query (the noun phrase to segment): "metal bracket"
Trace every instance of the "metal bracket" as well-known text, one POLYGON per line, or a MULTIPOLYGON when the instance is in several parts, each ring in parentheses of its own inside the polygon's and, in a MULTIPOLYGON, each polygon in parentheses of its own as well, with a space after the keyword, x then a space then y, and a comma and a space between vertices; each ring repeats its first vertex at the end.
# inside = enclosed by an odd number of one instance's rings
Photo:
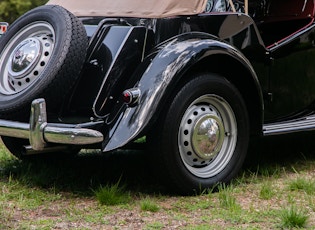
POLYGON ((30 138, 29 136, 30 143, 34 150, 41 150, 45 148, 46 144, 44 137, 44 129, 47 125, 47 124, 46 103, 44 99, 40 98, 39 99, 35 99, 32 103, 31 107, 30 126, 30 138))

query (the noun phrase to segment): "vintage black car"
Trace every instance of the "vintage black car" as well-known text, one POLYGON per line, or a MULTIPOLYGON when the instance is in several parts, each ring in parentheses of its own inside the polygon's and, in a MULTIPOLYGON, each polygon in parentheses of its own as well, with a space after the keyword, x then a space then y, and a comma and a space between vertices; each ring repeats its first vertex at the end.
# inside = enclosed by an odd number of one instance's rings
POLYGON ((159 174, 175 191, 185 194, 211 187, 221 182, 228 183, 238 172, 244 162, 250 135, 263 136, 310 130, 315 129, 315 55, 314 0, 308 0, 198 0, 118 0, 114 1, 104 0, 77 1, 73 0, 50 0, 48 4, 29 11, 14 22, 0 40, 0 134, 5 145, 15 156, 22 158, 39 153, 62 154, 75 153, 82 149, 99 148, 103 153, 128 146, 140 137, 146 137, 146 141, 151 150, 146 150, 152 157, 151 163, 160 169, 159 174))

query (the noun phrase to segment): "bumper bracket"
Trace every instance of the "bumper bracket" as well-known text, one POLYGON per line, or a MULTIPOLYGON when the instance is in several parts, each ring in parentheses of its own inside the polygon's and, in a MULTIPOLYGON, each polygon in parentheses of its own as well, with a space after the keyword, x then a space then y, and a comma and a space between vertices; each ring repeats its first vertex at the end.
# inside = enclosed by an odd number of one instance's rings
MULTIPOLYGON (((103 140, 103 134, 100 132, 92 129, 86 128, 82 128, 82 126, 89 126, 85 124, 75 124, 71 125, 67 124, 56 124, 47 122, 46 103, 44 99, 40 98, 36 99, 32 102, 30 118, 30 123, 25 123, 0 119, 0 135, 5 136, 14 137, 24 139, 29 139, 31 145, 34 150, 44 150, 45 146, 49 143, 65 144, 72 145, 85 145, 101 143, 103 140)), ((91 126, 96 124, 92 123, 91 126)))

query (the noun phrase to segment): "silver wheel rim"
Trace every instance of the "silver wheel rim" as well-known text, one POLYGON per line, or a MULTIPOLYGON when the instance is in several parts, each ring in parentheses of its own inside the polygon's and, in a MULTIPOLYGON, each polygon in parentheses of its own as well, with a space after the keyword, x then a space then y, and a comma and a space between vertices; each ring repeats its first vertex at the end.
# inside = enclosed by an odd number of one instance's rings
POLYGON ((0 63, 2 63, 0 70, 0 93, 6 95, 13 95, 25 90, 31 86, 39 79, 46 67, 52 55, 55 44, 55 32, 52 26, 46 22, 37 22, 28 25, 21 29, 7 44, 0 55, 0 63))
POLYGON ((195 100, 188 108, 183 115, 179 128, 178 141, 180 156, 186 168, 194 175, 201 178, 209 178, 217 175, 225 168, 233 156, 237 140, 237 124, 234 112, 228 103, 222 98, 216 95, 204 95, 195 100))

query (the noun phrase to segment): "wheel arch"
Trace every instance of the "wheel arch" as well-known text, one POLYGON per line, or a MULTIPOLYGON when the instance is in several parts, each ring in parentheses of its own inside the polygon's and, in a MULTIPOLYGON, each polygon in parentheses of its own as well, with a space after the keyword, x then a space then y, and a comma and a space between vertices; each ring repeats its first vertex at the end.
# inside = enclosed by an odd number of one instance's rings
POLYGON ((229 44, 219 40, 212 36, 206 36, 201 33, 199 38, 193 37, 189 33, 188 37, 175 38, 157 48, 153 54, 147 57, 147 65, 143 68, 143 72, 138 82, 135 87, 140 89, 141 95, 137 106, 127 108, 114 125, 115 129, 108 141, 103 143, 103 151, 108 151, 123 146, 140 135, 144 134, 153 127, 174 93, 180 87, 189 79, 191 73, 205 71, 216 73, 225 77, 235 85, 243 96, 249 111, 249 115, 253 118, 249 121, 252 128, 252 132, 261 131, 263 106, 261 89, 256 75, 250 63, 242 53, 234 47, 229 44), (219 68, 222 62, 232 66, 237 70, 237 74, 231 75, 227 68, 219 68), (238 77, 239 74, 244 77, 238 77))
POLYGON ((181 82, 185 82, 189 79, 191 75, 197 72, 208 72, 217 74, 225 78, 233 84, 240 92, 245 102, 248 111, 250 122, 250 130, 252 135, 260 134, 262 129, 263 115, 263 100, 260 86, 255 73, 251 68, 251 67, 241 62, 234 57, 229 55, 223 54, 214 54, 200 60, 193 65, 183 76, 181 82), (222 67, 222 63, 226 63, 223 69, 222 67))

